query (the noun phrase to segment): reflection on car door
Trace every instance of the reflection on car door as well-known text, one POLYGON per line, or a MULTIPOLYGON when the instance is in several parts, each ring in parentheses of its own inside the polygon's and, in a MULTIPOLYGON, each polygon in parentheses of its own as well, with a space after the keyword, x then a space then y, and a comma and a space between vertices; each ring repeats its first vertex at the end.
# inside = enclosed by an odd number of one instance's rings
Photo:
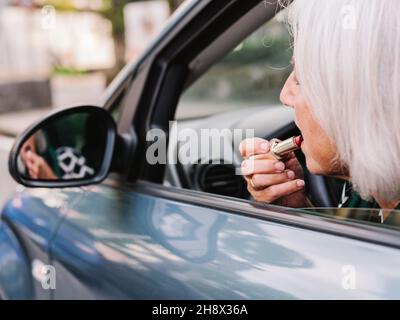
POLYGON ((206 299, 285 299, 308 298, 329 299, 400 298, 400 280, 397 275, 400 264, 400 255, 397 249, 269 221, 192 204, 182 201, 170 200, 166 197, 147 194, 142 190, 124 190, 104 185, 87 188, 79 202, 69 211, 52 244, 52 254, 57 273, 57 287, 54 297, 60 299, 71 298, 206 299))
MULTIPOLYGON (((9 289, 6 293, 6 298, 27 299, 51 299, 53 284, 49 282, 54 279, 54 275, 50 275, 52 265, 49 249, 51 241, 56 232, 59 225, 62 220, 64 212, 68 210, 69 205, 73 204, 78 194, 73 190, 65 191, 45 189, 29 189, 17 191, 12 198, 6 205, 2 212, 2 223, 4 227, 9 225, 16 240, 14 251, 7 256, 4 249, 0 258, 0 269, 2 265, 8 273, 6 279, 7 283, 1 283, 9 289), (16 265, 14 261, 23 261, 20 265, 16 265), (17 245, 21 245, 22 251, 18 249, 17 245)), ((7 290, 3 286, 2 290, 7 290)))

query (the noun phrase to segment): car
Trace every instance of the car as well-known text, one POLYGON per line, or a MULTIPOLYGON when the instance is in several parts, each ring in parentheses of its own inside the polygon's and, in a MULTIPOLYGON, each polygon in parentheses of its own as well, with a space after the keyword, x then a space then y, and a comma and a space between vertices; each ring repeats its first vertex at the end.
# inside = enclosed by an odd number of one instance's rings
MULTIPOLYGON (((304 156, 297 154, 306 174, 307 192, 315 207, 296 209, 255 202, 247 192, 245 180, 236 172, 242 160, 232 132, 251 130, 257 137, 285 139, 299 134, 290 110, 279 105, 252 103, 224 108, 221 101, 207 106, 209 94, 202 94, 194 107, 186 109, 186 116, 181 118, 174 116, 187 101, 184 95, 195 95, 201 83, 226 98, 226 93, 235 95, 239 89, 248 92, 246 72, 227 77, 229 81, 242 81, 233 90, 222 82, 207 80, 207 76, 231 51, 240 54, 242 42, 280 13, 277 1, 233 0, 194 0, 185 2, 139 59, 127 65, 108 87, 98 106, 78 106, 57 112, 34 124, 18 137, 10 154, 9 171, 20 186, 1 212, 0 235, 0 298, 5 299, 394 299, 400 298, 400 241, 398 225, 377 223, 371 217, 380 217, 374 210, 338 208, 343 182, 337 179, 314 176, 306 170, 304 156), (222 141, 231 147, 222 154, 212 147, 208 157, 196 154, 183 161, 175 155, 185 153, 205 129, 223 132, 222 141), (44 170, 40 174, 29 166, 29 161, 36 161, 44 170), (149 152, 157 143, 160 148, 153 155, 157 161, 149 161, 149 152), (186 131, 186 139, 175 138, 186 131)), ((251 69, 253 79, 262 79, 259 66, 251 69)), ((237 62, 230 60, 228 69, 236 68, 237 62)), ((253 57, 260 57, 255 49, 253 57)))

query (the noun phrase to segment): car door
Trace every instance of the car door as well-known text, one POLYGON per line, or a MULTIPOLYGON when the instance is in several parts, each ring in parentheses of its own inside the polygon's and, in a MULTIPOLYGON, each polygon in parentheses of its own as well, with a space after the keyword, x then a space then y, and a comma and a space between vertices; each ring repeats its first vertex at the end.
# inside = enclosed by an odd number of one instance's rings
POLYGON ((126 189, 106 184, 89 188, 83 192, 81 200, 69 209, 67 219, 61 226, 52 247, 53 262, 57 272, 57 287, 54 298, 63 299, 93 299, 118 298, 141 299, 388 299, 399 298, 400 280, 397 271, 400 266, 399 235, 388 230, 348 223, 339 224, 327 218, 315 216, 300 210, 286 209, 269 206, 255 208, 250 203, 219 196, 155 185, 151 183, 140 182, 126 189))
POLYGON ((36 189, 26 190, 21 186, 19 186, 12 199, 7 203, 2 212, 0 226, 1 247, 0 266, 0 291, 3 299, 51 299, 54 286, 50 254, 50 244, 62 219, 64 213, 79 195, 74 190, 60 191, 45 189, 36 189))

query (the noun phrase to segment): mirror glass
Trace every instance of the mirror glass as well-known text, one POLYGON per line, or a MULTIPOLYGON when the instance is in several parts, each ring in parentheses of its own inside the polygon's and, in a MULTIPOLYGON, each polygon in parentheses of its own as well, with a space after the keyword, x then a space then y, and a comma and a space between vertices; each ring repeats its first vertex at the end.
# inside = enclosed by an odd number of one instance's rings
POLYGON ((64 180, 83 180, 95 177, 101 169, 103 163, 107 141, 107 136, 108 128, 102 116, 98 112, 80 111, 82 112, 64 113, 57 117, 51 118, 41 124, 38 129, 26 138, 21 145, 17 153, 16 166, 18 174, 26 180, 45 181, 64 180))

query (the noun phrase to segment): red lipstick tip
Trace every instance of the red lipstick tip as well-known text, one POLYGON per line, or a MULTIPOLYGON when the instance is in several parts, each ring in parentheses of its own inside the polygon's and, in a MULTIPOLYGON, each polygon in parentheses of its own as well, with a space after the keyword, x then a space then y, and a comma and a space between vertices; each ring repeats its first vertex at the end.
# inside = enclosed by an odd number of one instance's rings
POLYGON ((295 136, 294 141, 298 148, 300 148, 303 141, 303 137, 301 135, 296 137, 295 136))

